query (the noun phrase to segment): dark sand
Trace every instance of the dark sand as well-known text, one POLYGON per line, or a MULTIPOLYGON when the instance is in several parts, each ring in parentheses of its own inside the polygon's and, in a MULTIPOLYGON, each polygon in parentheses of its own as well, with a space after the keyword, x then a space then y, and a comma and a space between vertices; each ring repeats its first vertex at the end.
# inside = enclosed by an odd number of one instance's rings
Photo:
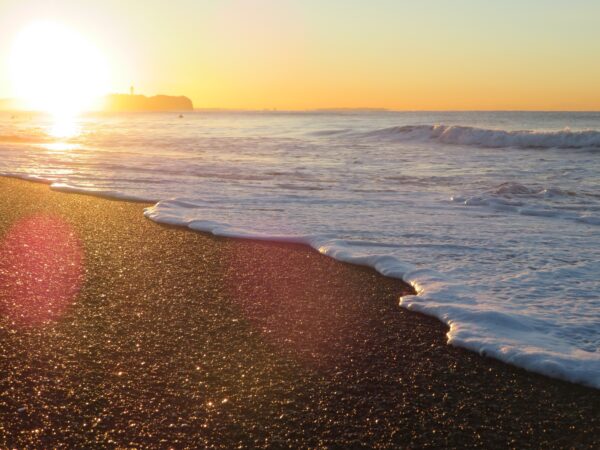
POLYGON ((446 327, 435 319, 398 308, 398 295, 411 289, 399 281, 385 278, 368 269, 342 264, 304 247, 217 238, 152 223, 142 216, 142 205, 50 191, 45 185, 0 178, 0 443, 0 447, 215 447, 314 447, 345 448, 375 447, 600 448, 600 391, 549 379, 445 344, 446 327), (37 298, 30 317, 21 303, 23 293, 37 298), (41 251, 19 261, 18 242, 32 242, 23 252, 41 251), (56 303, 42 309, 46 292, 56 303), (31 273, 15 274, 15 264, 31 273), (38 262, 27 270, 31 258, 38 262))

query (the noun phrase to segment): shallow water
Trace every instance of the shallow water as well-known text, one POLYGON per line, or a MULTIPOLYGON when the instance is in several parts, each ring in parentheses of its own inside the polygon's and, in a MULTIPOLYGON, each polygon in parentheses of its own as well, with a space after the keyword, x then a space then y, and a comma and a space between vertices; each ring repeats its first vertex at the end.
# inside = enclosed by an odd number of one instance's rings
POLYGON ((145 212, 150 219, 223 235, 303 242, 339 260, 370 265, 385 275, 404 278, 415 286, 420 295, 401 298, 400 305, 436 316, 450 325, 449 342, 495 357, 530 370, 600 388, 600 113, 393 113, 389 112, 331 113, 198 113, 179 118, 176 114, 144 114, 92 116, 56 123, 47 117, 0 115, 0 173, 49 181, 57 189, 95 192, 117 197, 159 201, 145 212))

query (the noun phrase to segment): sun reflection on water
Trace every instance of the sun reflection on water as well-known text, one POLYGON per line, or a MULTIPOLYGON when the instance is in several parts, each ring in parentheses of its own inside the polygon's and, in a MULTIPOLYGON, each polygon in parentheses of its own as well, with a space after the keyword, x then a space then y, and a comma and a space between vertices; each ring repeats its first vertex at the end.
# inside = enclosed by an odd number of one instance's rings
POLYGON ((51 117, 51 121, 46 132, 52 141, 51 142, 40 144, 41 147, 51 152, 68 152, 79 149, 80 145, 71 141, 81 135, 81 126, 79 118, 73 115, 55 115, 51 117))
POLYGON ((44 149, 54 153, 69 152, 80 148, 79 144, 64 142, 54 142, 52 143, 48 143, 40 144, 40 147, 44 148, 44 149))
POLYGON ((59 140, 68 140, 78 136, 81 134, 81 128, 78 117, 70 115, 56 115, 52 117, 52 123, 48 133, 50 136, 59 140))

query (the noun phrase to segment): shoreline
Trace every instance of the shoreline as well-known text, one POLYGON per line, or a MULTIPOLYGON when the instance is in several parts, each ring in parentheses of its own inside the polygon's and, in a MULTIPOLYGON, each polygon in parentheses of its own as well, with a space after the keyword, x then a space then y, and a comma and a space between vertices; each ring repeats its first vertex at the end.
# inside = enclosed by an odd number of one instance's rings
POLYGON ((14 325, 4 313, 0 322, 3 386, 0 402, 0 446, 158 445, 228 447, 240 444, 251 446, 486 446, 594 447, 600 443, 600 393, 596 390, 539 375, 445 344, 446 326, 437 319, 400 308, 396 299, 410 288, 403 282, 377 274, 373 269, 338 262, 303 245, 222 238, 149 221, 142 215, 143 203, 49 190, 49 186, 0 176, 0 234, 4 239, 16 221, 35 215, 58 217, 81 242, 83 282, 71 304, 44 326, 14 325))
MULTIPOLYGON (((550 359, 545 359, 544 355, 531 358, 521 353, 508 351, 503 343, 481 346, 480 342, 462 342, 460 336, 453 335, 454 316, 437 311, 435 307, 431 309, 427 308, 428 300, 422 301, 419 297, 423 295, 422 290, 417 291, 414 286, 427 285, 429 280, 411 276, 413 272, 423 272, 418 269, 407 269, 405 261, 397 260, 402 269, 387 264, 379 265, 376 259, 367 262, 362 258, 339 256, 336 251, 310 239, 272 235, 245 235, 217 232, 210 228, 206 229, 193 227, 186 222, 169 219, 165 220, 153 212, 163 201, 155 199, 126 195, 117 191, 95 191, 54 182, 43 178, 0 173, 0 177, 4 177, 48 185, 50 190, 61 193, 72 193, 110 200, 141 204, 144 208, 143 215, 155 223, 204 234, 208 236, 264 242, 301 245, 342 263, 369 268, 384 276, 398 280, 409 288, 410 292, 404 293, 399 299, 399 306, 403 308, 436 318, 449 329, 446 335, 448 344, 457 346, 480 355, 493 358, 501 362, 518 367, 531 372, 596 389, 600 389, 596 379, 589 379, 589 374, 594 372, 590 370, 583 372, 575 373, 557 365, 550 354, 550 359)), ((572 367, 579 361, 571 360, 572 367)), ((510 327, 506 327, 505 332, 511 332, 510 327)), ((437 293, 438 297, 444 297, 443 293, 437 293)))

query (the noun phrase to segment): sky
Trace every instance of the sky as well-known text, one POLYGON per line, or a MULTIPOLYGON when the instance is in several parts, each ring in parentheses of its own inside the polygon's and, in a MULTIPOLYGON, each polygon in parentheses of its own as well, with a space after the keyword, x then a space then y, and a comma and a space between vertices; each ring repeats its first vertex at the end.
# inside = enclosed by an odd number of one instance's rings
POLYGON ((15 97, 15 82, 11 70, 11 52, 19 32, 35 21, 50 21, 77 33, 103 55, 107 70, 106 91, 127 92, 133 83, 138 93, 152 94, 188 95, 198 108, 225 108, 246 109, 383 108, 411 110, 600 110, 600 1, 596 0, 237 0, 75 0, 0 0, 0 98, 15 97))

